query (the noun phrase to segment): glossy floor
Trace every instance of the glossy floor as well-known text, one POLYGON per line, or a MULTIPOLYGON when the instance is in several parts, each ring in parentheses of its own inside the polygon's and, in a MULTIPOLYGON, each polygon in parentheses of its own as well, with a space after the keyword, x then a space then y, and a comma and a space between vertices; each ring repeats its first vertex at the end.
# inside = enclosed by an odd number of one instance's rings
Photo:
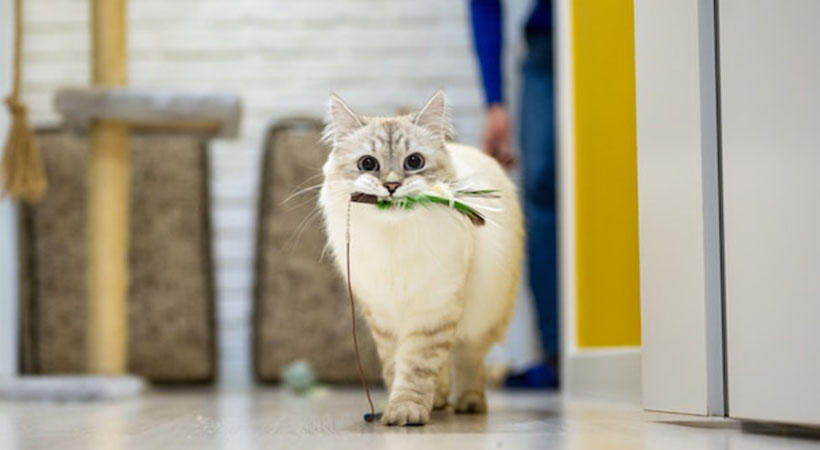
MULTIPOLYGON (((779 427, 744 426, 734 421, 642 412, 639 407, 563 399, 555 394, 533 393, 493 393, 490 397, 491 412, 486 416, 457 416, 447 412, 435 413, 432 424, 425 427, 391 428, 362 422, 365 399, 359 390, 325 390, 307 398, 297 397, 273 388, 242 390, 220 390, 190 389, 156 390, 134 400, 97 404, 0 403, 0 449, 105 449, 314 449, 471 449, 475 448, 510 449, 751 449, 820 448, 820 436, 810 430, 779 427)), ((377 393, 377 401, 384 401, 384 393, 377 393)))

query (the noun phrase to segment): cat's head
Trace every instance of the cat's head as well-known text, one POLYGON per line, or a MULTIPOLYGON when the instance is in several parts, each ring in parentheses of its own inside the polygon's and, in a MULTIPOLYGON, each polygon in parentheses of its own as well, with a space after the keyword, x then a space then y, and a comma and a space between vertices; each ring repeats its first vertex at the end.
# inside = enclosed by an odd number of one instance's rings
POLYGON ((453 181, 455 174, 450 156, 444 145, 452 134, 452 125, 449 117, 445 95, 440 89, 427 102, 421 110, 416 113, 393 117, 370 117, 357 114, 336 95, 331 97, 324 139, 333 147, 323 170, 327 183, 333 183, 334 191, 357 192, 378 196, 399 198, 428 191, 437 183, 453 181))

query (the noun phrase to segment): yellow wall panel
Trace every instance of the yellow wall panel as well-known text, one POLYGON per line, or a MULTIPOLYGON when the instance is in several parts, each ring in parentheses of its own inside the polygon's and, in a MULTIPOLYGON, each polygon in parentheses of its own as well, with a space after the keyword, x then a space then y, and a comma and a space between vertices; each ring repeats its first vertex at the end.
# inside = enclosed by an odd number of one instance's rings
POLYGON ((576 223, 577 343, 579 347, 640 346, 640 326, 635 106, 633 7, 631 0, 575 0, 573 4, 573 36, 575 151, 576 223))

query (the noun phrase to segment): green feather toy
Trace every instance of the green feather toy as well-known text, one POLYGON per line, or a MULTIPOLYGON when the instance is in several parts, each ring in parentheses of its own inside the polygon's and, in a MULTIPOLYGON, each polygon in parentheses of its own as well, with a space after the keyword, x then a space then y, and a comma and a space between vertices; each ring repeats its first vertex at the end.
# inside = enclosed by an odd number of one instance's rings
POLYGON ((437 204, 450 207, 456 211, 464 215, 475 225, 480 226, 486 223, 484 216, 477 210, 473 207, 459 200, 457 197, 466 197, 499 198, 496 190, 463 190, 461 191, 456 191, 453 198, 448 198, 433 194, 417 194, 395 199, 389 198, 379 198, 374 195, 357 192, 351 194, 351 201, 360 203, 373 204, 377 206, 379 210, 398 209, 411 210, 418 206, 422 206, 426 207, 437 204))

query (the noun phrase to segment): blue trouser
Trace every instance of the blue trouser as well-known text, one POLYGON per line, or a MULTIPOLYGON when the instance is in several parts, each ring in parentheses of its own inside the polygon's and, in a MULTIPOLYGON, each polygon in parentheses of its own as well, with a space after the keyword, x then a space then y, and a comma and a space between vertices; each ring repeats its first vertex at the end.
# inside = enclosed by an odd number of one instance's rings
POLYGON ((520 126, 521 154, 523 175, 524 209, 526 219, 529 280, 537 314, 542 346, 547 362, 555 362, 558 356, 557 259, 555 178, 555 136, 552 43, 551 37, 547 32, 527 35, 528 53, 523 65, 523 83, 520 126))

